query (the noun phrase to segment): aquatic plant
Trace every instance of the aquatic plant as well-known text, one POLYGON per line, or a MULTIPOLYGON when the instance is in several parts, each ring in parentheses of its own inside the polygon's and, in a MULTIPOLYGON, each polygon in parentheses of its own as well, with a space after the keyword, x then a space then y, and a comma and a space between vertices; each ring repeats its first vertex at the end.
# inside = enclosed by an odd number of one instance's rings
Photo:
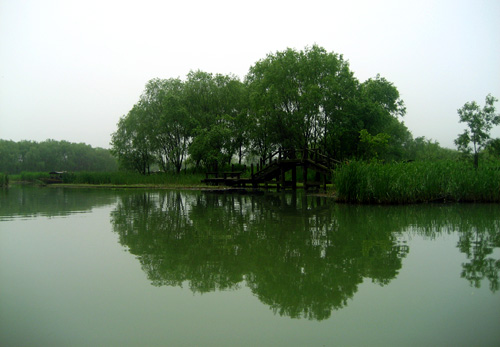
POLYGON ((73 173, 67 173, 62 176, 63 183, 74 184, 110 185, 135 185, 139 184, 150 185, 173 186, 177 186, 200 185, 204 175, 200 174, 186 174, 164 173, 145 175, 133 172, 77 172, 73 173))
POLYGON ((4 187, 8 186, 9 180, 9 179, 8 175, 5 174, 0 172, 0 187, 4 187))
POLYGON ((450 161, 430 162, 388 163, 353 161, 339 168, 335 174, 335 187, 338 201, 354 203, 399 204, 439 201, 470 202, 500 202, 500 167, 496 164, 491 163, 476 170, 466 163, 450 161))

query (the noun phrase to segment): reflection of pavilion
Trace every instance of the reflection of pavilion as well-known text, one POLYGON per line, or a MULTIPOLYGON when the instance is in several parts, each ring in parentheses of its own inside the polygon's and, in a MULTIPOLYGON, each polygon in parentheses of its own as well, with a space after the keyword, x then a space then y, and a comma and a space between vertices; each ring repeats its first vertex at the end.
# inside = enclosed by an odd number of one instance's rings
POLYGON ((408 250, 400 246, 390 231, 395 229, 387 225, 389 219, 371 215, 372 223, 366 225, 366 216, 361 216, 358 211, 333 205, 330 200, 316 197, 272 194, 260 196, 200 194, 187 195, 179 192, 163 192, 153 194, 147 193, 124 197, 112 215, 113 228, 120 234, 120 242, 139 258, 143 268, 154 285, 179 285, 187 281, 192 291, 199 292, 236 288, 245 281, 260 300, 282 315, 320 319, 328 318, 332 310, 341 308, 353 297, 358 285, 367 277, 380 284, 385 284, 395 277, 408 250))

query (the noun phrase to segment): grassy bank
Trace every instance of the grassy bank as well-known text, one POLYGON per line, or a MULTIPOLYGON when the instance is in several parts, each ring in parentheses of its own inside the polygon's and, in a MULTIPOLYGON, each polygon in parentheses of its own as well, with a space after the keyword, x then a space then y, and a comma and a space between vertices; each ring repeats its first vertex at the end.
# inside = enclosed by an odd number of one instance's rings
MULTIPOLYGON (((76 172, 74 173, 65 173, 61 175, 62 183, 76 185, 96 185, 123 186, 132 185, 182 187, 195 186, 202 186, 201 181, 204 177, 204 174, 189 173, 173 174, 167 173, 148 175, 142 175, 137 173, 125 172, 76 172)), ((49 178, 49 173, 24 172, 20 174, 11 176, 12 181, 32 182, 37 183, 43 181, 41 179, 49 178)))
POLYGON ((468 163, 447 161, 443 162, 421 162, 385 164, 354 161, 338 169, 335 175, 335 188, 338 201, 353 203, 384 204, 400 204, 439 201, 462 202, 500 202, 500 169, 498 164, 483 164, 477 171, 468 163))

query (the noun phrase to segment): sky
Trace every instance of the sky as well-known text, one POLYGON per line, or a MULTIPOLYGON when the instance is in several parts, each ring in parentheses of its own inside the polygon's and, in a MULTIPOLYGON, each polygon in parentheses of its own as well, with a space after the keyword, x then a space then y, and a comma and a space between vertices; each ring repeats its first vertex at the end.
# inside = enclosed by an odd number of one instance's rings
MULTIPOLYGON (((467 126, 459 121, 457 110, 470 101, 477 101, 482 107, 488 93, 500 99, 500 0, 373 1, 352 0, 308 1, 241 0, 182 1, 32 0, 0 0, 0 139, 17 141, 30 140, 39 142, 50 139, 89 144, 94 147, 110 148, 111 134, 116 130, 119 119, 126 114, 138 100, 147 82, 154 78, 184 78, 193 69, 212 73, 234 74, 243 80, 250 67, 268 54, 291 48, 301 50, 316 43, 330 52, 342 54, 360 83, 379 74, 396 85, 408 109, 403 121, 415 137, 424 136, 449 148, 456 148, 453 141, 467 126)), ((491 131, 492 137, 500 137, 500 125, 491 131)))

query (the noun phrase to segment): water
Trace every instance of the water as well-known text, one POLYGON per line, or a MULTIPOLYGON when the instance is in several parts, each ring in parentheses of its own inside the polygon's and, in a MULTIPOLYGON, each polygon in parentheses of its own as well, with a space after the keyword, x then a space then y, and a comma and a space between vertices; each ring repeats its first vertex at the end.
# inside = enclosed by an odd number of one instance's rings
POLYGON ((500 345, 500 297, 500 204, 386 206, 352 206, 335 204, 331 199, 288 193, 284 194, 240 195, 190 191, 107 190, 14 187, 0 191, 0 346, 76 346, 91 345, 234 346, 245 345, 348 346, 500 345))

